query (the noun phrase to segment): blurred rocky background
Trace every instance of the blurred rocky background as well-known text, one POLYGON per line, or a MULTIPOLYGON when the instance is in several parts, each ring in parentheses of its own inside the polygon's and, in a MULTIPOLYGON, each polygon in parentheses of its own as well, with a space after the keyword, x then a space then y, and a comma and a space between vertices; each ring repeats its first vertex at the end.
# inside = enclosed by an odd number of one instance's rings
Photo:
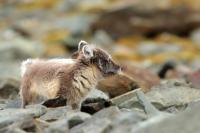
POLYGON ((195 133, 199 131, 199 124, 200 116, 198 112, 199 108, 200 88, 200 0, 91 0, 0 0, 0 132, 14 132, 18 133, 31 132, 67 132, 84 133, 88 132, 107 133, 158 132, 195 133), (86 100, 82 105, 82 112, 74 112, 66 107, 52 108, 47 108, 41 105, 30 106, 25 109, 19 109, 20 102, 18 94, 20 86, 20 62, 29 58, 50 58, 59 57, 70 58, 71 54, 77 49, 77 45, 80 40, 85 40, 90 43, 93 43, 107 50, 112 55, 115 60, 123 66, 123 75, 119 75, 100 81, 97 86, 100 91, 95 91, 90 94, 93 99, 86 100), (145 93, 145 96, 137 93, 138 88, 145 93), (141 99, 146 101, 141 102, 141 99))

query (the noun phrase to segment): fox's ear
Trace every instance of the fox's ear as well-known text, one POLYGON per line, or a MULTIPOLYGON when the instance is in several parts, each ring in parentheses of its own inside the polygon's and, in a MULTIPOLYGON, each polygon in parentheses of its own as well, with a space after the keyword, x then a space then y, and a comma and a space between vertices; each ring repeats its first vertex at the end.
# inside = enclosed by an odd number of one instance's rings
POLYGON ((81 40, 78 45, 78 51, 82 51, 83 46, 87 45, 89 44, 85 41, 81 40))
POLYGON ((83 55, 87 58, 89 58, 93 57, 94 53, 93 55, 93 48, 92 48, 88 45, 84 45, 82 49, 82 51, 83 55))

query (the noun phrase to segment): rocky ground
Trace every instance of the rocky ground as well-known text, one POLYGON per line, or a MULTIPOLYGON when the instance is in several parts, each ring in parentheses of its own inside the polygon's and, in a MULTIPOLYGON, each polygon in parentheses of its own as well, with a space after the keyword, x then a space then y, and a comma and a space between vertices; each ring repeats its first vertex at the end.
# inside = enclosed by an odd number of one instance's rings
POLYGON ((144 133, 148 132, 157 133, 164 132, 188 133, 190 132, 195 133, 199 132, 199 107, 200 103, 199 99, 200 95, 200 90, 191 86, 192 85, 181 80, 164 80, 158 85, 152 88, 153 89, 145 94, 139 89, 134 90, 115 97, 109 100, 104 93, 96 90, 91 93, 89 97, 82 105, 81 111, 77 111, 71 110, 71 108, 67 106, 63 106, 55 108, 48 108, 42 105, 30 105, 23 109, 20 108, 20 101, 17 94, 18 86, 19 84, 14 81, 10 80, 5 81, 1 80, 1 85, 0 92, 1 90, 0 119, 0 132, 18 133, 33 132, 52 132, 67 133, 65 132, 78 133, 123 133, 144 133))
POLYGON ((38 132, 43 133, 47 132, 72 133, 159 133, 163 132, 186 133, 198 133, 200 129, 199 123, 200 117, 199 113, 200 105, 200 0, 164 0, 160 1, 136 0, 125 0, 122 2, 119 0, 61 0, 54 1, 50 0, 0 0, 0 132, 13 133, 38 132), (43 105, 29 105, 24 109, 20 108, 21 102, 18 94, 20 87, 20 62, 28 58, 48 58, 59 57, 70 58, 72 53, 77 49, 77 43, 81 40, 85 40, 107 50, 113 57, 123 68, 123 74, 110 77, 99 82, 83 103, 80 111, 74 110, 67 106, 63 106, 55 108, 49 108, 43 105))

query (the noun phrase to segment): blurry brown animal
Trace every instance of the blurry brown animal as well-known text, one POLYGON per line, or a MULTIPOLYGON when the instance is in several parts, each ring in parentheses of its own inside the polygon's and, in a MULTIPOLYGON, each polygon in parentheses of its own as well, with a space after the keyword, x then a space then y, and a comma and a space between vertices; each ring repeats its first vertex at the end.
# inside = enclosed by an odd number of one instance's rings
POLYGON ((22 68, 21 73, 22 78, 21 85, 21 89, 20 93, 22 100, 22 106, 25 107, 25 105, 30 104, 40 103, 45 100, 52 99, 59 97, 66 100, 67 105, 71 105, 74 110, 80 107, 80 103, 97 83, 101 78, 116 74, 120 71, 120 67, 114 63, 111 57, 108 53, 101 49, 89 44, 83 40, 79 42, 77 58, 75 59, 52 59, 48 60, 34 59, 29 59, 23 62, 21 68, 22 68))

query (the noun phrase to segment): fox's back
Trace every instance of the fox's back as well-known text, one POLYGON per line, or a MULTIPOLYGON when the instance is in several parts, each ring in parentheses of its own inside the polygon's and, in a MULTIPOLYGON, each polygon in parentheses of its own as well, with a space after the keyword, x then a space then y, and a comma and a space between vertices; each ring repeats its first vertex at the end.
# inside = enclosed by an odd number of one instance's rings
POLYGON ((26 69, 23 75, 22 76, 22 85, 23 89, 25 86, 27 90, 29 90, 31 101, 38 103, 44 100, 45 99, 55 98, 59 90, 60 86, 59 72, 61 72, 63 68, 64 69, 70 69, 73 64, 71 61, 71 63, 65 62, 63 61, 67 59, 62 59, 64 60, 59 59, 58 60, 54 59, 55 60, 49 60, 47 61, 43 60, 33 61, 32 63, 26 64, 25 69, 26 69))

